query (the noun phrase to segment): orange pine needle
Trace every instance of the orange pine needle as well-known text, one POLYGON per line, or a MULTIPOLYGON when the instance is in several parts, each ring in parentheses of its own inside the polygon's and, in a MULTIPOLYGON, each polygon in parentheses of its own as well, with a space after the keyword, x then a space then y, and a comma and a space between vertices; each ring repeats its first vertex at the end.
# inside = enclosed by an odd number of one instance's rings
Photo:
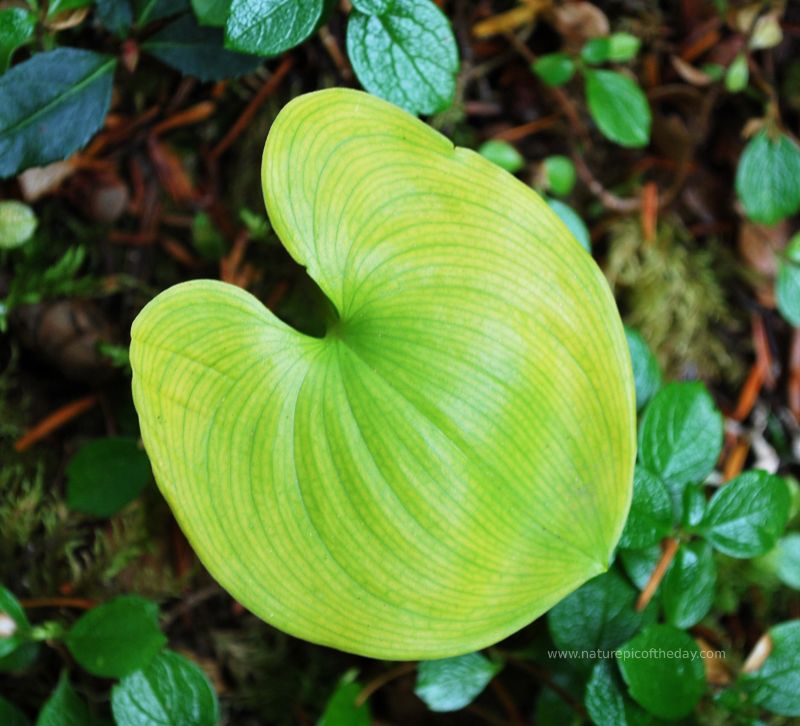
POLYGON ((98 395, 91 395, 74 401, 58 409, 43 419, 15 442, 14 447, 16 451, 20 453, 26 450, 76 417, 98 404, 98 395))
POLYGON ((678 550, 679 544, 679 540, 672 538, 667 538, 662 543, 662 556, 653 571, 645 587, 641 592, 636 603, 636 610, 640 612, 644 610, 650 602, 667 571, 678 550))

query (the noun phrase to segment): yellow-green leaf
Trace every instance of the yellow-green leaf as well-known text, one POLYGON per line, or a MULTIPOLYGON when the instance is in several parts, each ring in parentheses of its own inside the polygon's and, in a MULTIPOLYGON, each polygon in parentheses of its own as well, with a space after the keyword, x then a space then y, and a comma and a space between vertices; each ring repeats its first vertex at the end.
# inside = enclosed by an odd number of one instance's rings
POLYGON ((374 657, 403 659, 438 658, 471 652, 501 639, 537 617, 592 576, 606 570, 630 505, 635 445, 635 397, 626 339, 613 299, 600 270, 535 192, 475 152, 457 147, 419 120, 376 97, 343 88, 300 96, 279 113, 266 142, 262 174, 269 219, 286 248, 326 293, 339 316, 322 339, 301 334, 281 322, 248 292, 219 282, 196 281, 175 286, 153 300, 133 323, 131 351, 134 396, 144 440, 160 487, 205 566, 246 607, 277 627, 311 641, 374 657))

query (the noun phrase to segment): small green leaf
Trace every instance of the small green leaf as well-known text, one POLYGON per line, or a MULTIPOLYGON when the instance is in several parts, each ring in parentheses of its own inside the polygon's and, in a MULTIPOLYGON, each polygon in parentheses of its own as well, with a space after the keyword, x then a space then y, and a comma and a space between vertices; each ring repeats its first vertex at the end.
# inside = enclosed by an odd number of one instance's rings
POLYGON ((0 111, 0 178, 10 176, 26 168, 62 159, 84 146, 103 123, 110 101, 115 59, 85 50, 61 48, 38 54, 14 67, 0 77, 0 97, 3 101, 0 111))
POLYGON ((192 7, 199 24, 206 26, 224 27, 230 13, 232 0, 192 0, 192 7))
POLYGON ((793 717, 800 716, 800 619, 780 624, 770 629, 769 633, 772 643, 770 654, 760 669, 752 673, 741 674, 740 680, 744 688, 750 695, 752 702, 776 714, 793 717))
POLYGON ((664 578, 662 589, 662 602, 667 622, 679 628, 688 628, 699 622, 709 611, 713 602, 716 582, 716 567, 711 546, 707 542, 696 541, 681 544, 664 578))
POLYGON ((67 504, 73 510, 100 517, 108 517, 118 512, 139 495, 151 478, 151 473, 148 458, 137 439, 124 437, 110 437, 91 441, 80 448, 67 465, 67 504))
POLYGON ((626 325, 625 330, 632 361, 636 390, 637 409, 641 410, 662 386, 662 373, 657 359, 640 333, 626 325))
POLYGON ((687 633, 671 625, 652 624, 620 649, 621 653, 618 657, 618 665, 632 697, 643 707, 656 716, 667 719, 676 719, 689 715, 699 701, 706 688, 704 668, 699 647, 687 633))
POLYGON ((133 9, 131 4, 131 0, 96 0, 96 7, 97 19, 102 26, 120 38, 125 38, 128 34, 133 22, 133 9))
POLYGON ((747 87, 749 79, 749 71, 747 58, 745 54, 741 54, 737 55, 728 68, 725 75, 725 86, 728 91, 732 93, 736 93, 742 91, 747 87))
POLYGON ((63 671, 56 688, 44 705, 36 721, 36 726, 86 726, 92 722, 88 706, 72 688, 66 671, 63 671))
POLYGON ((721 452, 723 435, 723 420, 705 386, 698 382, 686 383, 672 383, 659 390, 645 410, 639 433, 639 459, 644 466, 663 480, 671 490, 676 510, 682 510, 682 496, 685 485, 690 482, 702 482, 713 470, 721 452))
POLYGON ((571 207, 565 203, 559 200, 551 198, 544 199, 550 207, 562 221, 572 235, 587 252, 591 253, 591 241, 589 231, 579 214, 571 207))
POLYGON ((584 62, 591 65, 599 65, 609 60, 610 44, 608 37, 591 38, 581 49, 581 57, 584 62))
MULTIPOLYGON (((619 553, 619 558, 627 576, 639 590, 644 589, 662 555, 661 547, 657 544, 643 549, 622 549, 619 553)), ((657 593, 661 592, 659 587, 657 593)))
POLYGON ((525 166, 525 160, 517 150, 510 143, 500 140, 490 139, 482 144, 478 149, 478 153, 501 168, 511 173, 518 171, 525 166))
POLYGON ((682 524, 690 530, 696 527, 701 521, 705 514, 707 503, 705 491, 702 485, 689 483, 686 487, 683 493, 683 509, 682 524))
POLYGON ((625 32, 618 32, 610 35, 609 38, 608 60, 612 62, 624 62, 632 59, 638 55, 641 45, 641 40, 635 35, 625 32))
POLYGON ((568 157, 561 155, 548 156, 544 161, 544 166, 548 187, 552 193, 558 196, 565 196, 571 193, 576 180, 576 172, 574 164, 568 157))
POLYGON ((198 666, 177 653, 166 650, 157 655, 147 666, 126 676, 112 689, 111 706, 117 726, 163 726, 167 724, 180 724, 184 726, 216 726, 219 719, 219 709, 216 695, 206 676, 198 666))
POLYGON ((800 149, 794 141, 784 134, 773 136, 763 129, 749 141, 740 158, 736 174, 736 191, 747 215, 751 220, 765 224, 772 225, 797 212, 800 208, 800 149))
POLYGON ((13 55, 16 50, 30 41, 33 37, 36 24, 36 14, 26 9, 17 7, 0 9, 0 74, 4 73, 9 66, 13 55))
POLYGON ((637 465, 634 476, 634 488, 631 509, 618 546, 628 549, 643 549, 656 544, 669 533, 673 523, 673 508, 669 491, 661 480, 642 466, 637 465))
POLYGON ((777 549, 777 557, 776 564, 778 577, 784 584, 796 590, 800 590, 800 533, 791 533, 784 537, 778 542, 777 549))
POLYGON ((0 723, 4 726, 29 726, 30 722, 26 715, 12 703, 0 696, 0 723))
POLYGON ((744 473, 719 489, 709 502, 704 519, 698 526, 698 530, 720 551, 732 557, 749 558, 764 554, 774 546, 784 529, 788 520, 790 503, 789 490, 781 478, 760 470, 753 470, 744 473))
POLYGON ((14 200, 0 201, 0 249, 11 249, 21 246, 32 237, 36 229, 38 221, 36 215, 27 204, 14 200))
POLYGON ((121 678, 147 665, 150 661, 166 644, 166 639, 159 628, 158 619, 158 608, 155 603, 137 596, 120 596, 87 612, 72 626, 66 637, 66 645, 79 664, 93 675, 109 678, 121 678))
POLYGON ((263 59, 253 55, 246 55, 226 50, 223 46, 223 34, 218 28, 199 27, 191 15, 185 15, 172 22, 152 36, 142 45, 142 49, 184 74, 194 76, 203 81, 219 80, 237 77, 252 71, 262 63, 263 59))
POLYGON ((636 612, 635 605, 638 593, 622 576, 612 569, 588 582, 551 609, 547 617, 550 634, 557 647, 563 650, 607 650, 614 649, 633 636, 644 624, 653 620, 656 612, 652 608, 642 612, 636 612))
POLYGON ((783 257, 778 257, 778 268, 775 293, 778 310, 785 319, 793 326, 800 328, 800 234, 796 234, 790 241, 787 246, 783 257))
POLYGON ((136 21, 136 27, 141 28, 150 23, 174 16, 189 9, 189 0, 133 0, 134 4, 136 21))
POLYGON ((491 661, 479 653, 471 653, 461 656, 437 660, 423 661, 419 663, 415 692, 418 697, 425 702, 429 709, 436 712, 446 712, 459 710, 467 706, 478 696, 501 669, 502 664, 491 661))
POLYGON ((560 86, 566 84, 573 77, 576 67, 575 61, 568 55, 564 53, 554 53, 540 56, 532 65, 532 70, 546 85, 554 87, 560 86))
POLYGON ((652 723, 652 717, 642 710, 640 706, 632 701, 626 696, 624 684, 620 682, 616 667, 609 660, 601 660, 594 667, 586 687, 584 702, 590 719, 595 726, 644 726, 652 723))
POLYGON ((194 247, 205 260, 212 261, 217 261, 225 254, 226 248, 224 239, 208 214, 202 212, 195 215, 192 225, 192 242, 194 247))
POLYGON ((605 70, 586 70, 585 75, 587 100, 590 113, 602 134, 611 140, 625 147, 636 148, 647 146, 650 137, 651 113, 646 97, 635 81, 617 72, 605 70))
POLYGON ((273 56, 278 55, 306 40, 315 30, 321 19, 325 5, 325 0, 232 0, 225 33, 227 47, 246 53, 262 56, 273 56))
POLYGON ((316 726, 369 726, 372 722, 368 703, 357 705, 356 700, 361 691, 361 685, 355 681, 355 672, 350 672, 343 676, 327 703, 325 709, 316 726))
POLYGON ((36 644, 30 642, 31 626, 24 610, 14 595, 7 589, 0 585, 0 618, 2 618, 2 627, 0 627, 0 671, 11 671, 28 664, 19 662, 19 652, 27 649, 36 648, 36 644))
POLYGON ((455 91, 455 78, 459 64, 457 45, 448 19, 431 0, 393 0, 381 14, 368 14, 356 10, 349 15, 347 30, 347 50, 357 78, 366 90, 395 104, 414 114, 432 114, 446 109, 452 102, 455 91))

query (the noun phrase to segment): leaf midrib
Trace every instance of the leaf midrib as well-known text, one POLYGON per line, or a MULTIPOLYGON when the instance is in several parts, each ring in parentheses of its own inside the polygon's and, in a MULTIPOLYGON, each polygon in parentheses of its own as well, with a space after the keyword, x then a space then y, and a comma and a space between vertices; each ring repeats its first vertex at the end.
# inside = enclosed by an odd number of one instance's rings
POLYGON ((69 88, 64 93, 60 94, 30 115, 24 118, 19 122, 12 126, 6 128, 0 134, 0 138, 12 135, 33 124, 36 120, 45 115, 69 98, 82 91, 101 75, 105 73, 107 68, 112 67, 116 64, 116 59, 110 58, 100 66, 97 69, 69 88))

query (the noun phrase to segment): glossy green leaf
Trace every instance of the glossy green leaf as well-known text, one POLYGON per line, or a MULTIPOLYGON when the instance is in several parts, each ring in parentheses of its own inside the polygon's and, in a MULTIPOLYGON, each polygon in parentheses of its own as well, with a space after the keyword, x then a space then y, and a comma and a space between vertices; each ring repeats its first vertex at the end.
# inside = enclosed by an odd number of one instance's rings
POLYGON ((116 726, 160 726, 176 724, 183 726, 217 726, 219 719, 219 708, 216 695, 207 678, 199 667, 178 653, 165 650, 152 659, 147 666, 126 676, 112 689, 111 706, 116 726))
POLYGON ((602 134, 611 140, 625 147, 637 148, 646 146, 650 141, 651 113, 647 99, 635 81, 618 72, 605 70, 586 70, 585 75, 587 101, 590 113, 602 134))
POLYGON ((601 660, 594 667, 586 687, 585 697, 584 701, 588 715, 595 726, 645 726, 653 723, 653 718, 642 709, 626 695, 625 686, 621 683, 614 664, 607 660, 601 660))
POLYGON ((652 624, 622 647, 617 663, 631 695, 640 705, 656 716, 667 719, 677 719, 688 715, 695 708, 706 688, 704 668, 699 647, 687 633, 671 625, 652 624))
POLYGON ((613 570, 591 580, 554 607, 547 615, 549 631, 554 642, 561 650, 608 650, 616 648, 629 639, 645 624, 652 621, 655 613, 652 609, 641 612, 636 612, 635 605, 638 593, 620 574, 613 570))
POLYGON ((103 123, 110 101, 115 62, 113 58, 88 51, 65 48, 38 54, 15 66, 0 77, 0 153, 0 178, 12 175, 26 168, 65 158, 85 145, 103 123))
MULTIPOLYGON (((347 30, 347 52, 358 80, 366 90, 399 106, 414 114, 432 114, 450 106, 455 92, 455 78, 459 65, 457 45, 449 21, 432 0, 394 0, 375 14, 354 10, 349 16, 347 30)), ((380 7, 377 2, 361 7, 380 7)))
POLYGON ((127 36, 133 23, 133 8, 130 0, 96 0, 96 13, 99 23, 105 28, 119 37, 123 38, 127 36))
POLYGON ((574 209, 565 203, 556 199, 546 198, 546 201, 549 206, 562 221, 569 231, 586 251, 591 253, 591 241, 589 231, 582 219, 574 209))
POLYGON ((4 726, 29 726, 30 721, 24 713, 11 702, 0 696, 0 723, 4 726))
POLYGON ((568 55, 564 53, 554 53, 543 55, 532 64, 532 69, 537 76, 546 84, 550 86, 560 86, 565 84, 573 77, 576 67, 575 61, 568 55))
POLYGON ((660 390, 646 407, 639 434, 639 457, 642 464, 666 483, 672 491, 674 505, 682 510, 682 495, 685 485, 690 482, 701 482, 712 472, 721 452, 723 433, 722 417, 705 387, 701 382, 687 383, 671 383, 660 390))
POLYGON ((683 509, 681 522, 683 526, 691 529, 696 527, 703 519, 707 506, 707 500, 705 490, 703 484, 690 484, 685 487, 683 494, 683 509))
POLYGON ((778 715, 800 717, 800 619, 776 625, 768 631, 772 642, 770 654, 761 668, 753 673, 742 674, 741 682, 750 695, 752 702, 778 715))
POLYGON ((95 516, 107 517, 116 513, 138 496, 151 478, 149 462, 137 439, 126 437, 109 437, 91 441, 80 448, 67 465, 67 502, 70 509, 95 516))
POLYGON ((719 489, 710 501, 704 519, 697 528, 718 550, 733 557, 745 558, 754 557, 765 553, 773 547, 784 530, 789 517, 790 497, 786 484, 781 478, 760 470, 753 470, 744 473, 719 489))
MULTIPOLYGON (((651 576, 653 571, 661 557, 662 553, 660 545, 656 544, 642 549, 623 549, 619 551, 618 556, 620 561, 627 576, 639 590, 643 590, 651 576)), ((656 593, 661 593, 659 588, 656 593)))
POLYGON ((208 280, 181 284, 161 294, 137 317, 132 332, 133 392, 145 444, 157 481, 198 555, 215 578, 251 611, 291 634, 349 651, 390 659, 438 658, 477 650, 521 628, 592 576, 606 570, 630 504, 635 438, 633 382, 622 325, 602 273, 533 190, 471 150, 462 149, 397 107, 358 91, 334 89, 298 97, 281 112, 271 128, 262 163, 267 209, 275 232, 324 292, 339 315, 322 339, 298 333, 274 317, 258 300, 239 288, 208 280))
POLYGON ((777 559, 776 564, 778 577, 784 584, 797 590, 800 590, 800 533, 793 533, 784 537, 778 542, 777 549, 777 559))
POLYGON ((514 146, 505 141, 492 139, 485 142, 479 147, 478 152, 485 158, 496 164, 501 168, 511 173, 518 171, 524 167, 525 163, 524 159, 514 146))
POLYGON ((626 325, 625 330, 632 361, 636 391, 637 408, 641 410, 662 386, 662 373, 657 359, 640 333, 626 325))
POLYGON ((38 221, 36 215, 28 205, 15 200, 0 201, 0 250, 16 248, 26 243, 32 236, 36 229, 38 221))
POLYGON ((642 466, 637 466, 635 470, 633 497, 630 512, 619 544, 621 548, 636 549, 643 549, 659 542, 669 533, 673 523, 673 507, 669 491, 661 480, 642 466))
POLYGON ((502 665, 492 661, 477 652, 440 660, 424 661, 419 664, 416 684, 414 691, 417 696, 424 701, 430 710, 437 712, 446 712, 459 710, 467 706, 478 696, 501 669, 502 665))
POLYGON ((357 704, 356 701, 363 687, 354 680, 356 674, 351 672, 346 674, 340 681, 326 705, 324 712, 318 721, 316 726, 369 726, 372 722, 368 703, 357 704))
POLYGON ((740 158, 736 174, 736 191, 748 217, 754 221, 770 225, 776 223, 800 210, 800 149, 794 141, 784 134, 771 134, 762 129, 749 141, 740 158))
POLYGON ((576 171, 573 162, 567 157, 560 155, 548 156, 544 161, 544 169, 549 190, 554 194, 558 196, 565 196, 571 193, 576 181, 576 171))
POLYGON ((278 55, 306 40, 315 30, 321 18, 326 0, 232 0, 225 33, 227 47, 246 53, 262 56, 271 56, 278 55))
POLYGON ((230 13, 232 0, 191 0, 194 13, 200 25, 205 25, 219 27, 224 27, 230 13))
POLYGON ((581 50, 581 57, 587 63, 595 65, 607 62, 622 62, 630 60, 638 54, 641 42, 636 36, 623 32, 618 32, 606 37, 593 38, 586 43, 581 50))
POLYGON ((662 585, 662 600, 666 622, 681 628, 688 628, 699 622, 709 611, 713 602, 716 583, 716 567, 711 546, 707 542, 695 541, 681 544, 676 555, 667 572, 662 585))
POLYGON ((0 9, 0 75, 7 70, 14 52, 19 48, 29 42, 33 37, 36 24, 36 14, 19 6, 0 9))
POLYGON ((223 35, 219 29, 199 26, 191 15, 185 15, 174 21, 153 35, 142 45, 142 49, 184 74, 194 76, 203 81, 218 80, 238 77, 257 68, 263 60, 256 56, 233 52, 223 48, 223 35))
POLYGON ((0 627, 0 672, 15 670, 20 664, 17 654, 30 646, 35 647, 35 644, 29 642, 31 627, 25 611, 11 591, 0 585, 0 618, 2 618, 2 627, 0 627))
POLYGON ((121 596, 92 609, 79 618, 66 635, 65 642, 76 661, 86 670, 95 675, 108 678, 121 678, 146 665, 167 644, 158 624, 158 608, 155 603, 137 596, 121 596))
POLYGON ((725 86, 728 91, 732 93, 736 93, 742 91, 747 87, 749 79, 749 71, 747 58, 745 54, 741 53, 734 58, 734 59, 728 68, 725 75, 725 86))
POLYGON ((589 40, 581 49, 581 59, 586 63, 592 65, 598 65, 607 61, 609 56, 610 43, 608 37, 597 37, 589 40))
POLYGON ((63 671, 61 675, 57 686, 42 708, 36 722, 36 726, 86 726, 92 722, 88 707, 84 700, 77 694, 70 684, 67 672, 63 671))
POLYGON ((775 292, 778 309, 783 317, 794 326, 800 328, 800 233, 792 238, 787 246, 783 257, 778 258, 778 269, 775 292))

